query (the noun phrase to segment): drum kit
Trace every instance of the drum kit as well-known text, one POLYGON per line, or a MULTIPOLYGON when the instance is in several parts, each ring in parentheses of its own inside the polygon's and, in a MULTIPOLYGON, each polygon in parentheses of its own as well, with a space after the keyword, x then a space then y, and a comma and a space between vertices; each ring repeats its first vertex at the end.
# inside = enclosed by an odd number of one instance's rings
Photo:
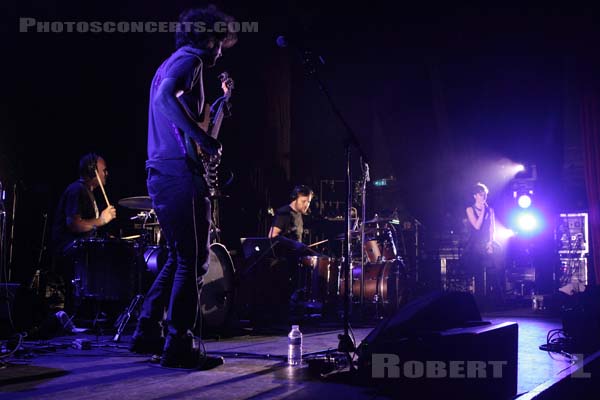
MULTIPOLYGON (((160 271, 167 261, 167 247, 149 196, 138 196, 121 199, 117 204, 138 213, 129 219, 133 222, 134 235, 124 236, 120 238, 109 238, 91 237, 78 240, 73 247, 74 269, 74 297, 80 301, 86 298, 93 298, 101 302, 113 302, 124 303, 139 300, 140 294, 145 294, 160 271)), ((231 314, 233 299, 234 268, 232 260, 226 248, 218 243, 213 243, 209 250, 209 258, 210 268, 199 283, 200 295, 202 302, 201 310, 204 326, 219 328, 231 314)))
MULTIPOLYGON (((377 216, 375 218, 364 222, 364 241, 362 229, 358 229, 351 232, 353 255, 350 267, 352 284, 349 292, 351 304, 365 306, 367 312, 374 311, 375 318, 392 313, 405 303, 408 286, 408 275, 402 258, 398 251, 395 226, 400 222, 393 218, 381 218, 377 216)), ((303 278, 298 285, 306 293, 307 303, 313 308, 324 306, 330 309, 338 307, 342 303, 346 285, 341 258, 330 257, 322 255, 302 256, 298 263, 303 278)), ((345 235, 338 235, 335 240, 345 240, 345 235)))
POLYGON ((149 197, 131 197, 119 201, 119 205, 140 212, 130 220, 142 221, 136 234, 119 238, 111 237, 88 237, 80 239, 74 243, 72 249, 74 276, 73 282, 75 298, 80 301, 86 298, 93 298, 104 302, 125 301, 144 290, 144 274, 140 264, 142 253, 144 261, 145 269, 152 272, 151 268, 157 257, 152 251, 159 247, 161 240, 159 227, 149 197))
MULTIPOLYGON (((140 294, 145 294, 167 260, 167 251, 164 239, 150 198, 145 196, 123 198, 118 204, 137 213, 132 219, 136 234, 119 238, 87 238, 75 243, 75 295, 79 297, 94 297, 100 300, 125 302, 132 298, 139 301, 140 294)), ((394 226, 398 220, 377 217, 364 223, 364 241, 361 229, 351 233, 353 253, 359 255, 351 259, 351 274, 350 297, 352 304, 375 308, 373 312, 367 311, 377 317, 394 312, 405 300, 407 282, 405 266, 399 253, 394 226)), ((315 313, 339 312, 346 288, 341 257, 332 257, 318 253, 312 249, 315 245, 305 245, 293 242, 307 250, 298 258, 295 291, 302 293, 301 299, 305 309, 315 313)), ((233 310, 241 306, 233 301, 239 301, 243 296, 235 286, 236 272, 230 253, 221 243, 212 243, 209 249, 209 269, 199 284, 203 325, 208 328, 220 329, 232 315, 233 310)))

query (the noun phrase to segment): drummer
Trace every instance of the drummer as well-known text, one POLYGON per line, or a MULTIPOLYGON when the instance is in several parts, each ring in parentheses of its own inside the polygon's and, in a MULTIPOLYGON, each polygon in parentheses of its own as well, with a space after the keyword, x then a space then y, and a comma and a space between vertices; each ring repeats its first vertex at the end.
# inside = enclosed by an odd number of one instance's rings
POLYGON ((308 186, 302 185, 298 185, 293 190, 290 197, 291 201, 290 203, 277 209, 268 235, 270 239, 280 235, 302 243, 304 229, 303 216, 309 213, 310 206, 314 193, 308 186))
POLYGON ((108 173, 106 162, 102 157, 93 153, 88 153, 81 158, 79 164, 79 178, 68 186, 60 198, 56 212, 52 230, 53 248, 55 252, 62 253, 66 252, 75 240, 89 236, 99 228, 109 223, 116 218, 116 210, 114 206, 108 205, 100 213, 93 191, 101 185, 106 185, 108 173))
POLYGON ((298 300, 293 294, 305 289, 307 279, 297 267, 298 261, 301 257, 319 255, 318 253, 302 243, 304 230, 304 216, 308 215, 314 192, 310 187, 303 185, 298 185, 293 190, 290 196, 290 203, 277 209, 268 234, 269 239, 277 238, 281 249, 287 254, 286 261, 273 271, 271 279, 279 284, 274 285, 280 292, 271 294, 275 298, 274 302, 278 304, 280 308, 276 310, 280 318, 286 317, 288 304, 284 299, 290 299, 290 306, 294 307, 298 300), (281 285, 282 280, 287 280, 289 285, 281 285))
MULTIPOLYGON (((106 225, 116 218, 116 210, 114 206, 108 205, 100 212, 93 192, 102 184, 102 188, 106 184, 108 173, 106 161, 100 156, 92 152, 81 157, 79 164, 79 178, 68 186, 62 194, 55 212, 52 230, 52 248, 54 256, 54 271, 68 283, 72 278, 72 272, 67 259, 74 243, 79 239, 91 236, 97 229, 106 225)), ((68 294, 71 285, 67 284, 65 288, 68 294)))

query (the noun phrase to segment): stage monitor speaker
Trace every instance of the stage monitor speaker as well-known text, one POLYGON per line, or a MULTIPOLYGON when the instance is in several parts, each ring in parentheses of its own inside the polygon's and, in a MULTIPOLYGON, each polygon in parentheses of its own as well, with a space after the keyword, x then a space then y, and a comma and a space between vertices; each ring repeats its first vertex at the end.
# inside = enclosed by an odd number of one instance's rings
POLYGON ((452 328, 484 324, 474 298, 470 293, 462 292, 449 292, 433 291, 410 302, 403 307, 394 315, 380 323, 367 337, 363 342, 370 344, 391 338, 417 335, 421 332, 436 331, 452 328))
POLYGON ((462 292, 434 292, 410 302, 394 315, 380 323, 359 345, 358 374, 366 384, 374 385, 385 392, 418 394, 420 398, 441 398, 450 395, 462 398, 483 398, 506 399, 514 397, 517 389, 517 367, 518 325, 512 322, 496 325, 483 321, 471 294, 462 292))

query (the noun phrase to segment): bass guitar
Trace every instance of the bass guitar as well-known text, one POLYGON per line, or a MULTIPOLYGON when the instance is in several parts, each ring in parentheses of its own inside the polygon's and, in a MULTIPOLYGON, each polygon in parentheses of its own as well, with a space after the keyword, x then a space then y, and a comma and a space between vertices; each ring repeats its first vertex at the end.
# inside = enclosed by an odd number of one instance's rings
MULTIPOLYGON (((230 115, 230 101, 234 86, 234 82, 226 71, 219 75, 224 95, 220 98, 212 105, 206 104, 204 112, 204 120, 197 125, 216 142, 215 147, 221 147, 218 137, 222 122, 225 115, 230 115)), ((200 171, 207 185, 211 197, 215 197, 219 196, 218 168, 221 161, 221 151, 213 155, 209 155, 202 151, 201 146, 197 143, 189 136, 185 134, 185 145, 188 158, 191 162, 194 169, 200 171)))

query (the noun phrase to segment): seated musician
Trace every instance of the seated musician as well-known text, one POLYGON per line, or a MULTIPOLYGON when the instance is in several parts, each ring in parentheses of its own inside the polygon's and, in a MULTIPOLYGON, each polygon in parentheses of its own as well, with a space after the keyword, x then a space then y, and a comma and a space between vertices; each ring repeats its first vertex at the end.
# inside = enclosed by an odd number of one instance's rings
MULTIPOLYGON (((68 186, 62 194, 55 212, 52 230, 52 248, 54 256, 54 272, 63 278, 66 282, 70 282, 73 276, 72 265, 68 258, 74 243, 79 239, 91 236, 98 228, 106 225, 116 218, 116 208, 110 204, 100 212, 93 193, 96 188, 106 184, 108 173, 106 162, 102 157, 93 153, 89 153, 81 157, 79 164, 79 178, 68 186), (98 177, 102 180, 99 183, 98 177)), ((71 285, 67 283, 65 287, 66 293, 66 301, 70 301, 71 285)))
POLYGON ((277 209, 268 235, 270 239, 281 235, 287 238, 301 242, 303 238, 303 216, 308 214, 310 206, 314 193, 308 186, 300 185, 295 187, 291 194, 291 202, 288 204, 277 209))
POLYGON ((301 301, 300 294, 307 284, 306 278, 302 272, 311 272, 296 268, 300 258, 304 256, 319 255, 315 251, 303 244, 304 222, 304 216, 308 215, 310 206, 314 193, 310 187, 303 185, 298 185, 293 190, 290 196, 291 202, 277 209, 274 216, 268 235, 270 239, 276 239, 280 248, 287 255, 272 271, 270 275, 273 282, 279 282, 275 285, 278 289, 271 289, 271 295, 275 298, 271 301, 279 306, 277 310, 279 321, 287 317, 288 306, 292 306, 301 301), (280 285, 286 279, 289 285, 280 285), (292 301, 288 304, 287 299, 292 301))

